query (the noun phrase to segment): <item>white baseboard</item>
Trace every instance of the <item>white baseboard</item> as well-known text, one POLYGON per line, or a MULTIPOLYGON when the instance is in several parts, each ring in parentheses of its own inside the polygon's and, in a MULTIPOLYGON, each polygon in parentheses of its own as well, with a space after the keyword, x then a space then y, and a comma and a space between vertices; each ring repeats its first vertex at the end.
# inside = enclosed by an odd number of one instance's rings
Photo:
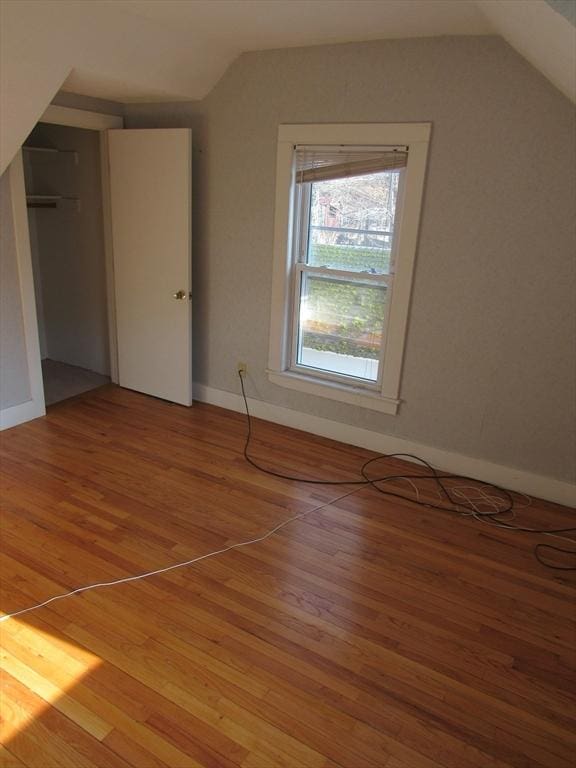
MULTIPOLYGON (((430 446, 352 426, 253 399, 247 398, 252 416, 331 439, 365 448, 380 453, 411 453, 423 458, 433 465, 448 472, 479 479, 508 489, 522 492, 534 497, 569 506, 576 506, 576 485, 567 482, 451 452, 430 446)), ((235 411, 244 412, 244 404, 241 396, 200 384, 194 384, 194 399, 235 411)))
POLYGON ((29 400, 24 403, 0 410, 0 430, 11 428, 20 424, 45 415, 45 409, 44 404, 34 400, 29 400))

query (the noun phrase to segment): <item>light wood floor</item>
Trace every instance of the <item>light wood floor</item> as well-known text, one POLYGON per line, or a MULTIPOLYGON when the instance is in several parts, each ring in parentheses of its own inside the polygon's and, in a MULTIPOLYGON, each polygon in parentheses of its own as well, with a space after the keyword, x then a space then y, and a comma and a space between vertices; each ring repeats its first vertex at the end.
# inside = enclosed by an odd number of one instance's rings
MULTIPOLYGON (((146 768, 202 766, 206 768, 424 768, 573 767, 575 746, 573 574, 548 571, 531 558, 533 539, 399 501, 388 501, 369 488, 292 524, 268 540, 162 576, 83 594, 0 624, 2 639, 4 745, 0 763, 9 768, 146 768)), ((287 517, 337 497, 348 488, 314 487, 273 479, 245 465, 241 452, 246 427, 242 416, 202 404, 186 409, 109 386, 53 407, 47 417, 2 434, 2 612, 11 612, 86 583, 110 580, 174 563, 260 534, 287 517)), ((274 467, 329 477, 352 477, 369 452, 257 421, 255 452, 274 467)), ((554 526, 570 524, 574 512, 536 501, 521 520, 554 526)))

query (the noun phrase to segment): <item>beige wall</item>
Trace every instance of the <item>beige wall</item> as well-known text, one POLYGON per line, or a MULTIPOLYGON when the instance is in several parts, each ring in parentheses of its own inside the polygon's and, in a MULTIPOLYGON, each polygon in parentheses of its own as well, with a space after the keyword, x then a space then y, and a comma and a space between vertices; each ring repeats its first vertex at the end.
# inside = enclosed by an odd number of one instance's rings
POLYGON ((126 126, 191 126, 194 130, 194 291, 195 381, 226 391, 237 392, 236 360, 248 361, 251 394, 265 401, 364 428, 561 479, 574 479, 575 367, 574 171, 574 115, 572 105, 499 37, 387 41, 252 53, 240 57, 204 102, 180 105, 128 105, 126 126), (403 402, 399 415, 392 417, 275 387, 266 378, 271 283, 276 136, 280 122, 369 122, 432 121, 433 132, 401 392, 403 402))
POLYGON ((0 410, 15 406, 28 401, 31 397, 24 331, 20 287, 8 173, 7 170, 0 178, 0 410))

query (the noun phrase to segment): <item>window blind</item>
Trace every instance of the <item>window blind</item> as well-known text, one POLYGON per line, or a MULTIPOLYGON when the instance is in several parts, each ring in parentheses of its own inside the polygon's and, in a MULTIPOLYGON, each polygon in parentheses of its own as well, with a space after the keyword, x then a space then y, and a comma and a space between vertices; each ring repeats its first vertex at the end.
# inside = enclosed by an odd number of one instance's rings
POLYGON ((332 180, 400 169, 407 165, 408 152, 407 147, 374 147, 367 149, 344 147, 317 147, 295 146, 295 170, 297 183, 307 183, 332 180))

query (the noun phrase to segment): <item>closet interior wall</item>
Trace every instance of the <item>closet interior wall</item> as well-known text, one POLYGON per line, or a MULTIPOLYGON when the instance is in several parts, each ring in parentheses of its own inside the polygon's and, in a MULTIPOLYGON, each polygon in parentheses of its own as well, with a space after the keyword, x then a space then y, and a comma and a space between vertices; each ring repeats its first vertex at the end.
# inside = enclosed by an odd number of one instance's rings
POLYGON ((23 151, 28 212, 41 354, 42 358, 67 364, 108 376, 110 372, 105 264, 99 146, 99 137, 96 131, 54 125, 38 124, 27 140, 23 151))

